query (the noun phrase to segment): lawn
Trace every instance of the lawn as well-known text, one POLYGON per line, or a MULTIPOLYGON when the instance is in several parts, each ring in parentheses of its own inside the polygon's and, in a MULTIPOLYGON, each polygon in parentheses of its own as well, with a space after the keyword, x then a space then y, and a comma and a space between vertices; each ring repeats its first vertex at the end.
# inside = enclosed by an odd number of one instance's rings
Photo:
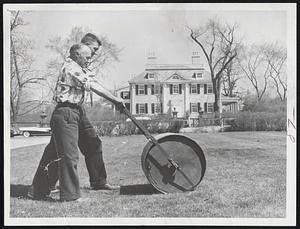
POLYGON ((286 199, 286 132, 227 132, 225 133, 203 133, 185 134, 197 142, 203 149, 206 157, 207 165, 206 172, 202 181, 193 192, 166 194, 160 194, 149 184, 143 173, 141 165, 141 152, 147 141, 143 135, 115 137, 102 137, 104 156, 110 184, 120 184, 122 188, 118 191, 94 191, 89 189, 89 179, 83 156, 80 157, 79 171, 83 197, 89 197, 90 201, 81 203, 67 202, 63 203, 44 201, 36 201, 28 199, 24 196, 31 182, 45 145, 40 145, 16 149, 11 151, 11 170, 10 187, 11 191, 10 204, 10 217, 17 217, 240 217, 285 217, 286 199))

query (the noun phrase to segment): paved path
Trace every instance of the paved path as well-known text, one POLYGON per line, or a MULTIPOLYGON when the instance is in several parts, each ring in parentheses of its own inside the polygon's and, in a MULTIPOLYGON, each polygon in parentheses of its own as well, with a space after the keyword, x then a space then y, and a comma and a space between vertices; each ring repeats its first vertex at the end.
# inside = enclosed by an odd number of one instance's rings
POLYGON ((10 137, 10 148, 13 149, 14 149, 22 147, 36 145, 43 144, 47 144, 50 140, 50 136, 40 136, 28 137, 28 138, 21 136, 10 137))

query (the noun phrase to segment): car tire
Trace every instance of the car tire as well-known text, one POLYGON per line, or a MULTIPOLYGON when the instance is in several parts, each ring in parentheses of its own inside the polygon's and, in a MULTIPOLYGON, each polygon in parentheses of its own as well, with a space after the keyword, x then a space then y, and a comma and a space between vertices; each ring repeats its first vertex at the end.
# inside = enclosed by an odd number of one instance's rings
POLYGON ((23 131, 23 136, 26 137, 30 137, 30 132, 26 131, 24 133, 23 131))

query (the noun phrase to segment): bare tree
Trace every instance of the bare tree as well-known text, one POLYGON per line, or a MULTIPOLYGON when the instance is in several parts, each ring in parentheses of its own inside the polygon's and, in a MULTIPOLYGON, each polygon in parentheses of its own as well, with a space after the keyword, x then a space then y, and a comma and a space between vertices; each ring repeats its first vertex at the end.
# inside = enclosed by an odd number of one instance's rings
POLYGON ((264 44, 262 45, 252 45, 250 48, 246 49, 243 55, 239 60, 239 63, 242 70, 247 79, 248 79, 255 90, 257 101, 258 102, 260 102, 266 92, 268 85, 270 77, 271 67, 269 63, 266 59, 265 53, 266 51, 266 45, 264 44))
MULTIPOLYGON (((50 94, 52 94, 54 89, 55 82, 56 82, 59 71, 64 61, 68 56, 70 47, 74 44, 79 43, 83 37, 87 33, 91 30, 87 28, 83 29, 82 27, 74 27, 71 31, 67 38, 57 37, 50 39, 46 47, 53 51, 53 52, 57 54, 55 57, 48 62, 48 71, 46 75, 47 85, 50 89, 50 94)), ((118 57, 120 50, 116 45, 112 43, 105 37, 100 37, 101 43, 102 41, 102 46, 93 60, 90 69, 96 72, 96 77, 102 78, 105 74, 103 73, 104 67, 113 62, 114 61, 118 61, 118 57)))
POLYGON ((273 80, 273 82, 276 88, 276 91, 282 102, 286 99, 287 86, 286 69, 285 71, 287 55, 286 49, 280 46, 276 43, 272 44, 266 45, 264 54, 265 54, 266 61, 267 61, 270 66, 270 76, 273 80))
POLYGON ((232 97, 236 95, 235 92, 235 90, 237 86, 237 82, 240 78, 240 71, 238 67, 237 68, 237 64, 235 61, 231 61, 224 70, 224 73, 221 82, 222 82, 223 90, 223 95, 232 97))
POLYGON ((237 41, 235 32, 238 25, 228 25, 230 24, 222 25, 220 24, 217 19, 210 19, 206 25, 197 29, 190 29, 190 36, 194 42, 195 41, 197 45, 199 45, 204 54, 208 64, 212 81, 215 98, 214 108, 215 112, 219 112, 220 108, 221 82, 224 72, 227 67, 233 60, 237 56, 240 45, 240 42, 237 41))
POLYGON ((38 71, 34 70, 32 67, 34 60, 30 52, 33 48, 32 41, 27 38, 26 35, 19 31, 20 27, 27 25, 24 21, 21 15, 21 11, 11 11, 10 32, 10 40, 11 44, 10 49, 10 103, 11 121, 17 121, 19 117, 28 113, 34 110, 39 107, 34 101, 29 99, 31 93, 32 95, 31 86, 34 84, 38 84, 44 78, 39 76, 38 71))

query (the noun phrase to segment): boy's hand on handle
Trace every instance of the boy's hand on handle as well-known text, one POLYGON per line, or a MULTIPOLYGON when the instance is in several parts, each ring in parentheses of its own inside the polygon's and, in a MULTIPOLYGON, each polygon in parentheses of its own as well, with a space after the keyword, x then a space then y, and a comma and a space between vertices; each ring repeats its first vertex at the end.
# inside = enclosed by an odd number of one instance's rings
POLYGON ((117 110, 121 112, 122 114, 122 112, 125 107, 125 103, 123 99, 119 98, 119 99, 115 105, 116 105, 117 110))

